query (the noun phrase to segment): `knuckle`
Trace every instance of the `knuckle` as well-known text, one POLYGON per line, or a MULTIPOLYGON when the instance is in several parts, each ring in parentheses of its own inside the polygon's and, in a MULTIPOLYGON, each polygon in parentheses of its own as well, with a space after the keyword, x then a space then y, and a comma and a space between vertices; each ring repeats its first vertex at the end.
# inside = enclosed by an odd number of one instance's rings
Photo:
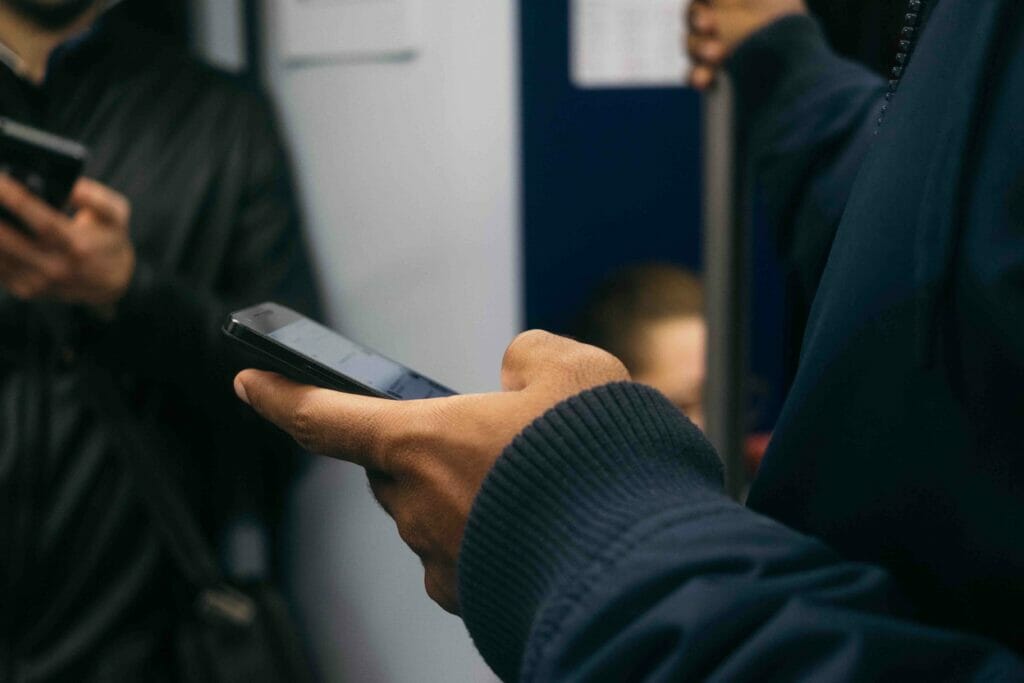
POLYGON ((391 495, 394 489, 394 480, 387 475, 381 472, 372 470, 367 470, 366 475, 370 490, 374 498, 384 511, 393 519, 395 513, 393 496, 391 495))
POLYGON ((404 544, 421 557, 429 552, 429 543, 418 515, 414 515, 406 508, 400 508, 395 511, 394 519, 400 537, 404 544))
POLYGON ((578 382, 582 385, 594 385, 629 380, 630 376, 624 364, 615 356, 597 347, 586 345, 580 345, 564 358, 562 363, 574 373, 578 382))
POLYGON ((507 348, 503 358, 503 367, 514 367, 521 358, 532 353, 548 344, 554 336, 550 333, 542 330, 533 329, 521 333, 511 342, 507 348))
POLYGON ((457 613, 459 609, 457 590, 455 590, 456 582, 455 570, 447 563, 441 563, 430 561, 424 561, 425 572, 424 579, 424 588, 429 598, 449 612, 457 613))
POLYGON ((120 194, 116 194, 114 198, 114 213, 120 225, 127 225, 129 222, 131 217, 132 209, 130 201, 124 196, 120 194))
POLYGON ((429 598, 436 603, 443 604, 447 597, 447 593, 442 586, 442 582, 439 578, 436 571, 432 570, 429 566, 425 569, 424 582, 424 588, 429 598))
POLYGON ((601 351, 599 358, 595 359, 595 365, 609 381, 626 381, 630 379, 630 374, 624 363, 620 359, 609 353, 601 351))
POLYGON ((328 445, 324 438, 323 433, 321 400, 317 398, 315 394, 308 394, 299 401, 295 407, 292 417, 291 432, 296 441, 305 449, 311 452, 321 454, 326 452, 328 445))

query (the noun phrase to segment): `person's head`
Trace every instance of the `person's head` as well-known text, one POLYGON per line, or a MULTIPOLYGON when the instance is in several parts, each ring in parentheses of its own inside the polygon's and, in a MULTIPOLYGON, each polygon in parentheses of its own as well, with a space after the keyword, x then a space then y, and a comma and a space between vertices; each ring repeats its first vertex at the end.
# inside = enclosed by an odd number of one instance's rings
POLYGON ((68 27, 88 11, 101 4, 105 4, 107 0, 0 0, 0 5, 12 10, 39 27, 46 30, 56 31, 68 27))
POLYGON ((667 265, 639 265, 616 272, 596 289, 581 315, 576 333, 581 340, 607 350, 622 360, 635 380, 659 389, 700 426, 703 421, 702 400, 706 365, 705 357, 706 329, 704 317, 702 284, 696 276, 678 267, 667 265))

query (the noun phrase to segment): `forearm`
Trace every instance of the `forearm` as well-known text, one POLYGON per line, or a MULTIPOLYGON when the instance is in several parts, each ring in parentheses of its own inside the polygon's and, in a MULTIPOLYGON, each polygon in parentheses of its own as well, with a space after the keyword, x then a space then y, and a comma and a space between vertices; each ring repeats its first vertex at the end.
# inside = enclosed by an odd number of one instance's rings
POLYGON ((716 456, 700 434, 660 396, 636 385, 612 385, 582 394, 560 405, 522 433, 497 463, 477 499, 463 542, 460 577, 463 616, 482 653, 502 678, 529 680, 759 680, 768 677, 844 680, 893 675, 982 677, 984 671, 1022 671, 1020 662, 983 640, 933 630, 916 623, 886 574, 878 568, 845 562, 823 545, 741 507, 721 494, 716 456))

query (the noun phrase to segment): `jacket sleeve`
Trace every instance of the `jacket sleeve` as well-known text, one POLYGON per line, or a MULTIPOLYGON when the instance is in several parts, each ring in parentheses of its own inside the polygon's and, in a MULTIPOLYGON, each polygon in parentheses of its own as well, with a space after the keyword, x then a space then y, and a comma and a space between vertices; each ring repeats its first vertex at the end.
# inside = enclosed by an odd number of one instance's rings
POLYGON ((282 547, 275 539, 289 485, 305 463, 293 441, 258 418, 234 396, 232 376, 245 366, 257 366, 224 338, 220 328, 229 311, 271 299, 316 317, 318 302, 301 230, 287 158, 268 103, 254 92, 239 93, 232 127, 223 131, 233 138, 210 224, 202 239, 220 247, 202 251, 205 257, 216 258, 216 279, 200 283, 141 261, 112 322, 87 322, 88 356, 120 381, 125 399, 148 413, 159 412, 161 425, 190 424, 187 438, 200 444, 201 476, 191 485, 198 511, 206 511, 212 541, 221 543, 234 570, 279 572, 282 547), (232 540, 241 527, 261 533, 261 554, 243 561, 231 555, 232 540))
POLYGON ((246 363, 235 348, 224 339, 220 329, 229 311, 271 299, 316 316, 318 304, 300 225, 287 158, 267 101, 255 94, 244 93, 236 104, 235 128, 224 133, 235 137, 224 172, 234 177, 221 180, 234 188, 215 210, 217 226, 202 238, 223 241, 216 270, 219 274, 215 281, 200 286, 181 276, 157 269, 141 260, 113 321, 99 326, 91 351, 110 370, 125 370, 137 378, 172 387, 192 404, 217 413, 236 403, 231 386, 232 375, 246 363))
POLYGON ((797 285, 798 296, 805 307, 812 301, 857 171, 872 141, 887 83, 865 67, 841 57, 831 50, 817 21, 807 16, 791 16, 773 23, 742 43, 726 65, 735 88, 739 119, 772 223, 776 227, 778 248, 785 266, 797 285))
POLYGON ((656 391, 633 384, 614 384, 591 390, 560 404, 521 433, 497 462, 474 503, 461 550, 459 572, 463 618, 485 659, 504 680, 742 681, 747 680, 1001 680, 1024 675, 1024 662, 991 643, 968 635, 942 631, 917 623, 885 572, 877 567, 847 562, 820 543, 745 509, 722 495, 719 460, 699 431, 656 391))

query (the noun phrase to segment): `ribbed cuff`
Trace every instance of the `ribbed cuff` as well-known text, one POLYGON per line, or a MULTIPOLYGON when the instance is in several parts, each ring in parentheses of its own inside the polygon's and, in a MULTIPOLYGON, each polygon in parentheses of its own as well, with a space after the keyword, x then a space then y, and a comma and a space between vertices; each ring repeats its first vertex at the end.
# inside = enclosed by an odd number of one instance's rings
POLYGON ((822 63, 836 59, 818 22, 808 15, 789 15, 778 20, 758 31, 742 42, 725 64, 744 109, 756 109, 762 106, 782 90, 783 83, 799 80, 802 72, 810 70, 816 71, 821 68, 822 63))
POLYGON ((657 391, 637 384, 621 383, 598 387, 564 401, 529 426, 508 446, 483 484, 468 521, 460 556, 459 575, 462 616, 480 652, 497 674, 507 681, 518 677, 527 640, 541 606, 601 556, 624 533, 659 510, 721 496, 722 468, 717 456, 700 431, 657 391))

